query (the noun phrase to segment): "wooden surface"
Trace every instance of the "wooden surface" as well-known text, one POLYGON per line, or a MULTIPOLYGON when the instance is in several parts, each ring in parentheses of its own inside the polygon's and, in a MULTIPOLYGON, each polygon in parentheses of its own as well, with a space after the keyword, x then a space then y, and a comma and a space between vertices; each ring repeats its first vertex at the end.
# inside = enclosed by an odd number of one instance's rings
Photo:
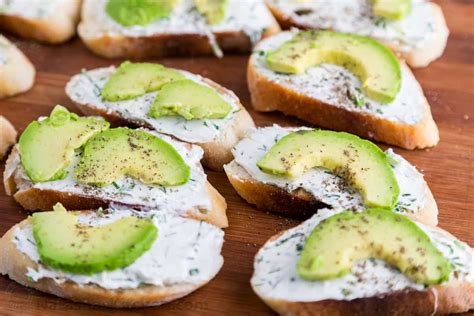
MULTIPOLYGON (((437 201, 440 210, 439 221, 441 226, 474 247, 474 20, 474 1, 468 0, 441 1, 451 32, 448 47, 443 57, 425 69, 414 71, 424 90, 441 133, 441 142, 437 147, 429 150, 411 151, 395 150, 423 171, 437 201)), ((0 315, 46 315, 56 313, 60 315, 104 315, 108 314, 151 315, 166 312, 177 315, 194 314, 241 314, 264 315, 272 313, 252 291, 249 282, 251 276, 253 257, 260 246, 272 235, 297 224, 297 222, 258 211, 240 198, 230 185, 224 173, 208 172, 210 181, 227 200, 230 226, 226 231, 223 253, 225 260, 223 268, 216 278, 203 288, 185 298, 161 307, 120 311, 74 303, 21 286, 5 277, 0 277, 0 315)), ((21 132, 30 121, 41 115, 47 115, 55 104, 61 104, 76 112, 64 92, 64 87, 70 76, 84 68, 88 69, 121 62, 118 60, 107 60, 92 55, 78 39, 62 46, 52 47, 19 40, 11 37, 35 65, 38 73, 34 88, 29 92, 14 98, 0 101, 0 114, 6 116, 21 132)), ((184 69, 207 76, 235 92, 250 111, 257 124, 261 126, 277 123, 288 125, 301 124, 297 120, 286 118, 279 114, 260 114, 251 111, 245 76, 247 56, 229 56, 219 60, 215 58, 173 59, 158 60, 165 65, 184 69)), ((2 187, 0 191, 0 235, 4 234, 10 227, 29 215, 10 197, 6 196, 2 187)))

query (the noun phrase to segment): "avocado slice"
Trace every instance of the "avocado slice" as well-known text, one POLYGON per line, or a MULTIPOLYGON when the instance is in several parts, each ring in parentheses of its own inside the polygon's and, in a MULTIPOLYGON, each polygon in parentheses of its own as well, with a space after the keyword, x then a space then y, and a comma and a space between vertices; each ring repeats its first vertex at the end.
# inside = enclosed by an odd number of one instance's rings
POLYGON ((226 11, 228 4, 228 0, 194 0, 198 12, 205 16, 209 24, 217 24, 223 21, 225 17, 226 11))
POLYGON ((173 69, 167 68, 159 64, 149 63, 133 63, 126 61, 120 65, 108 80, 104 86, 101 93, 102 97, 108 101, 120 101, 130 99, 142 95, 146 93, 155 91, 160 89, 162 85, 168 82, 184 78, 183 74, 173 69))
POLYGON ((141 130, 133 130, 126 128, 115 128, 100 133, 88 141, 84 148, 82 157, 75 170, 76 177, 79 182, 99 186, 108 185, 128 175, 137 179, 146 184, 155 184, 168 186, 185 184, 190 178, 190 168, 173 146, 156 136, 141 130))
POLYGON ((429 285, 438 284, 448 280, 453 266, 434 245, 427 234, 414 223, 406 217, 388 210, 380 209, 369 209, 360 213, 346 211, 327 218, 314 228, 311 234, 307 239, 297 265, 298 272, 301 277, 308 280, 325 280, 338 278, 350 273, 355 260, 372 258, 380 259, 397 268, 409 278, 418 283, 429 285))
POLYGON ((397 201, 399 194, 399 186, 389 162, 383 151, 373 143, 348 133, 319 130, 304 130, 290 133, 281 139, 257 162, 257 166, 264 172, 280 176, 299 177, 308 170, 315 167, 323 167, 344 178, 360 192, 366 205, 370 207, 378 207, 392 209, 397 201))
POLYGON ((334 64, 346 68, 357 76, 362 83, 366 95, 370 98, 383 104, 392 102, 400 91, 401 81, 401 70, 399 62, 392 51, 375 40, 370 38, 352 34, 348 34, 325 31, 305 31, 297 34, 290 40, 274 51, 269 52, 266 58, 268 67, 274 71, 291 74, 301 73, 309 67, 325 63, 334 64))
POLYGON ((391 20, 400 20, 406 17, 410 13, 411 9, 411 0, 372 0, 373 10, 373 15, 378 16, 391 20))
POLYGON ((108 0, 105 9, 108 15, 116 22, 126 27, 137 26, 144 26, 150 24, 156 20, 169 17, 175 5, 180 0, 108 0))
POLYGON ((149 116, 153 118, 158 118, 163 116, 178 115, 183 117, 187 120, 195 119, 212 118, 218 119, 226 117, 232 109, 232 106, 217 92, 213 89, 205 85, 200 84, 188 79, 184 79, 168 83, 162 86, 149 110, 149 116))
POLYGON ((19 142, 19 150, 21 163, 30 180, 34 182, 40 182, 51 181, 61 179, 66 175, 65 169, 70 163, 76 149, 80 148, 90 137, 101 131, 108 129, 110 124, 106 121, 102 119, 93 117, 82 117, 70 112, 64 107, 57 105, 48 117, 42 120, 34 121, 28 125, 20 137, 19 142))
POLYGON ((158 229, 151 221, 130 216, 122 218, 108 225, 91 227, 79 224, 75 214, 67 211, 60 205, 55 207, 55 212, 39 212, 32 215, 33 234, 41 260, 46 265, 66 272, 89 275, 94 273, 119 269, 130 265, 151 247, 157 237, 158 229))

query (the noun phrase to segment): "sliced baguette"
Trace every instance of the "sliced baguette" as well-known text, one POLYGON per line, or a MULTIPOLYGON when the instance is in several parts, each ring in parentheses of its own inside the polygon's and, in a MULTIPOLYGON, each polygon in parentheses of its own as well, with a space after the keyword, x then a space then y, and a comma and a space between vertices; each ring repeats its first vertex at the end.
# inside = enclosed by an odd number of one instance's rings
POLYGON ((46 4, 44 1, 36 1, 32 3, 22 0, 15 0, 11 3, 6 5, 6 7, 0 15, 0 29, 6 30, 27 39, 31 39, 48 44, 59 44, 65 42, 75 35, 75 31, 76 25, 79 20, 81 0, 55 0, 46 5, 55 6, 48 15, 36 14, 38 15, 23 14, 23 11, 32 10, 29 12, 41 11, 41 6, 46 4), (17 5, 24 10, 20 11, 18 8, 12 13, 8 6, 14 6, 17 5))
POLYGON ((5 156, 11 146, 15 144, 17 135, 17 132, 13 125, 4 117, 0 115, 0 160, 2 160, 5 156))
POLYGON ((0 34, 0 98, 8 97, 27 91, 33 86, 35 75, 35 68, 25 55, 12 43, 0 34))
POLYGON ((78 302, 115 308, 131 308, 161 305, 180 298, 194 291, 208 283, 215 275, 219 270, 215 271, 215 274, 208 279, 198 284, 180 283, 169 285, 158 286, 152 285, 143 285, 134 289, 118 289, 114 290, 106 289, 94 284, 78 284, 70 280, 63 282, 58 282, 51 278, 47 277, 34 281, 27 276, 28 269, 38 270, 38 264, 27 255, 19 250, 13 241, 14 233, 16 229, 25 227, 27 225, 31 224, 31 218, 27 218, 20 223, 12 227, 0 240, 0 247, 2 250, 2 255, 0 258, 0 275, 6 275, 11 279, 25 286, 63 298, 78 302))
MULTIPOLYGON (((250 53, 255 40, 280 32, 280 27, 271 14, 260 0, 246 0, 248 4, 252 2, 258 7, 257 11, 262 13, 260 16, 253 18, 251 23, 261 23, 262 27, 258 30, 251 26, 239 27, 230 27, 237 19, 245 19, 254 14, 251 7, 229 12, 229 17, 224 21, 216 26, 207 25, 202 18, 198 17, 196 22, 196 13, 191 0, 182 0, 176 4, 176 10, 185 12, 184 15, 189 15, 191 10, 193 16, 182 16, 182 28, 174 24, 170 26, 163 22, 164 27, 158 30, 153 30, 153 25, 160 25, 160 21, 154 22, 152 26, 133 26, 140 31, 133 32, 131 28, 124 27, 112 20, 104 11, 104 0, 84 0, 82 11, 82 20, 78 28, 79 35, 89 49, 98 55, 110 58, 159 58, 169 56, 202 55, 220 54, 221 52, 232 53, 250 53), (249 37, 249 31, 254 33, 255 38, 249 37), (234 22, 230 22, 229 18, 233 17, 234 22)), ((229 0, 230 4, 239 5, 238 0, 229 0)))
MULTIPOLYGON (((428 1, 427 5, 431 7, 433 24, 432 22, 433 34, 428 42, 424 46, 410 49, 409 50, 401 48, 401 45, 396 41, 381 37, 375 37, 380 41, 395 51, 412 67, 425 67, 442 55, 446 47, 449 33, 442 10, 439 5, 428 1)), ((312 23, 305 21, 301 21, 296 13, 292 12, 284 12, 282 8, 277 5, 274 1, 266 0, 268 6, 271 11, 283 29, 289 29, 295 27, 302 29, 320 29, 321 27, 316 23, 312 23)), ((347 32, 347 30, 340 30, 334 27, 330 29, 336 31, 347 32)), ((283 2, 295 0, 279 0, 283 2)))
MULTIPOLYGON (((225 130, 220 132, 216 139, 205 142, 193 142, 203 148, 204 154, 202 162, 204 166, 212 170, 223 171, 223 165, 231 161, 233 157, 231 151, 232 147, 250 130, 255 127, 253 120, 245 108, 240 102, 238 98, 233 92, 206 78, 195 76, 200 80, 214 89, 219 93, 233 102, 238 108, 238 112, 234 114, 231 124, 227 126, 225 130)), ((84 97, 79 97, 74 84, 80 74, 71 79, 66 87, 66 93, 84 115, 100 115, 113 124, 119 126, 146 127, 144 128, 155 129, 152 125, 145 120, 145 118, 150 119, 144 114, 141 116, 134 116, 130 113, 128 117, 122 113, 107 107, 106 103, 102 100, 95 100, 94 103, 87 102, 84 97)), ((171 131, 160 130, 159 132, 164 133, 179 139, 179 137, 171 131)), ((181 138, 182 142, 188 140, 181 138)))
MULTIPOLYGON (((408 106, 420 107, 423 114, 416 123, 408 123, 379 116, 370 112, 356 111, 334 104, 325 103, 314 97, 292 89, 277 80, 273 80, 261 72, 257 63, 258 55, 254 54, 251 58, 248 67, 247 78, 253 107, 258 111, 280 111, 285 114, 295 116, 303 120, 321 127, 339 131, 346 131, 367 138, 408 149, 424 148, 435 146, 439 141, 439 132, 436 124, 432 116, 429 104, 424 96, 421 104, 409 104, 408 106)), ((407 66, 401 61, 402 70, 406 73, 406 79, 416 80, 407 66)), ((420 86, 416 89, 420 95, 424 94, 420 86)))

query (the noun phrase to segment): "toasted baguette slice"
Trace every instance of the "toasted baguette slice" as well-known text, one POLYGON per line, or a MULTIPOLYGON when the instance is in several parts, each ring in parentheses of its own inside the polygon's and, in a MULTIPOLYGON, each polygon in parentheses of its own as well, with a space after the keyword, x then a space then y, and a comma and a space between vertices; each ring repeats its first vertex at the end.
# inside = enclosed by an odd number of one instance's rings
POLYGON ((11 146, 15 144, 17 135, 17 132, 13 125, 4 117, 0 115, 0 160, 2 160, 5 156, 11 146))
POLYGON ((349 33, 356 33, 362 35, 371 36, 382 42, 400 54, 403 59, 412 67, 424 67, 438 58, 442 55, 446 46, 449 33, 442 10, 437 4, 427 1, 412 1, 412 9, 410 14, 400 21, 392 22, 372 16, 372 7, 364 0, 348 0, 334 4, 332 0, 315 1, 267 0, 268 6, 280 24, 285 30, 294 27, 302 29, 329 29, 340 32, 349 33), (387 32, 391 32, 390 36, 387 32))
POLYGON ((262 0, 229 0, 226 19, 215 26, 208 24, 203 16, 197 12, 193 0, 187 0, 177 1, 170 18, 162 19, 145 26, 126 27, 113 20, 105 10, 105 0, 84 0, 82 11, 82 20, 78 28, 79 35, 89 49, 101 56, 112 58, 158 58, 167 56, 188 55, 207 55, 214 54, 221 57, 223 52, 247 53, 251 51, 253 44, 261 38, 271 35, 280 31, 280 27, 265 5, 262 0))
POLYGON ((299 257, 299 249, 307 237, 320 220, 336 213, 325 209, 312 218, 296 227, 275 235, 257 253, 254 263, 254 273, 251 280, 252 287, 258 296, 275 311, 282 315, 368 315, 439 315, 466 312, 474 308, 474 298, 473 265, 474 251, 468 245, 459 241, 449 233, 441 229, 418 224, 431 238, 436 246, 453 264, 454 271, 448 281, 438 285, 425 288, 404 277, 398 270, 391 268, 382 261, 376 260, 360 260, 349 275, 339 279, 322 281, 305 281, 300 278, 296 269, 296 263, 299 257))
MULTIPOLYGON (((207 270, 198 272, 206 274, 201 277, 197 276, 190 276, 189 280, 171 281, 164 279, 162 285, 144 284, 137 287, 118 288, 114 289, 102 287, 100 283, 88 282, 77 283, 77 280, 66 277, 61 273, 40 263, 18 248, 18 241, 15 242, 16 233, 20 230, 24 229, 31 224, 31 218, 28 218, 13 227, 0 239, 0 245, 2 252, 0 259, 0 275, 6 275, 11 279, 23 285, 73 301, 116 308, 129 308, 161 305, 187 295, 208 283, 219 271, 223 263, 223 259, 220 253, 224 234, 220 229, 205 223, 201 224, 201 229, 206 229, 206 234, 201 237, 200 246, 205 248, 206 258, 201 254, 196 255, 199 262, 194 263, 207 270), (34 279, 28 274, 38 271, 34 279), (40 277, 39 273, 47 272, 40 277)), ((181 219, 185 226, 177 226, 171 229, 180 230, 182 235, 193 234, 199 229, 200 224, 188 219, 181 219), (183 231, 187 227, 195 230, 183 231)), ((178 241, 169 246, 173 249, 180 249, 187 245, 178 241)), ((171 243, 169 239, 161 240, 163 231, 160 226, 157 242, 164 242, 171 243)), ((177 262, 177 269, 185 269, 189 264, 177 262)), ((175 256, 168 253, 167 258, 171 257, 175 259, 180 255, 175 256)), ((106 275, 116 271, 106 272, 98 273, 106 275)), ((164 228, 170 229, 169 225, 164 228)), ((174 265, 176 262, 169 262, 174 265)), ((178 220, 173 220, 179 224, 178 220)), ((183 270, 182 275, 186 275, 183 270)))
MULTIPOLYGON (((231 183, 240 196, 263 211, 269 211, 293 218, 306 219, 322 208, 329 207, 336 210, 343 209, 355 209, 359 210, 365 208, 360 195, 340 178, 327 172, 314 171, 314 178, 301 178, 288 180, 264 173, 257 168, 256 163, 273 145, 278 140, 290 132, 298 129, 283 128, 275 126, 258 129, 236 145, 233 151, 235 159, 223 167, 231 183), (297 181, 305 181, 304 185, 300 183, 297 181)), ((400 195, 395 209, 418 221, 430 225, 437 225, 438 208, 431 192, 421 173, 407 161, 389 149, 386 153, 394 165, 393 169, 400 188, 400 195)))
POLYGON ((1 35, 0 36, 0 98, 8 97, 27 91, 33 86, 35 75, 35 68, 25 55, 12 43, 8 39, 1 35))
POLYGON ((218 84, 206 78, 185 71, 181 71, 187 78, 215 89, 222 97, 232 105, 233 110, 225 119, 199 119, 187 121, 183 118, 176 116, 154 119, 148 116, 148 110, 154 99, 154 95, 159 92, 143 95, 130 100, 114 102, 104 101, 100 95, 100 91, 114 71, 114 66, 87 71, 72 77, 66 87, 66 93, 69 97, 85 115, 98 115, 102 116, 115 125, 138 126, 156 130, 161 133, 167 134, 183 141, 201 146, 204 150, 203 165, 210 169, 219 171, 223 170, 223 165, 232 160, 231 149, 246 133, 255 126, 251 117, 234 93, 218 84))
POLYGON ((27 39, 31 39, 48 44, 59 44, 68 40, 75 35, 75 31, 76 25, 79 20, 81 0, 50 0, 46 1, 40 0, 18 0, 8 1, 2 0, 0 3, 2 6, 2 10, 0 14, 0 29, 6 30, 27 39))
POLYGON ((219 227, 228 227, 226 212, 227 205, 225 200, 209 182, 199 162, 202 155, 201 148, 174 140, 164 135, 158 136, 164 138, 176 148, 185 161, 190 166, 192 180, 181 186, 172 187, 172 194, 165 188, 161 190, 158 186, 146 185, 137 180, 133 180, 133 185, 124 182, 122 187, 118 183, 102 187, 94 187, 78 183, 73 174, 73 163, 68 168, 68 175, 61 180, 37 183, 33 183, 26 174, 21 164, 18 146, 14 147, 6 162, 4 174, 4 183, 6 194, 11 196, 27 210, 36 211, 49 211, 58 202, 64 205, 67 209, 82 210, 92 209, 109 206, 111 204, 125 205, 137 209, 167 209, 183 216, 200 220, 204 220, 219 227))
POLYGON ((351 98, 349 89, 359 88, 360 81, 348 71, 340 67, 332 65, 325 65, 317 67, 319 77, 313 79, 314 74, 283 75, 274 72, 266 66, 265 55, 267 51, 275 49, 292 37, 297 31, 281 33, 260 43, 251 58, 248 67, 247 78, 253 106, 258 111, 280 111, 288 115, 292 115, 318 126, 339 131, 346 131, 367 138, 408 149, 423 148, 435 146, 439 141, 439 132, 436 124, 433 119, 430 108, 421 88, 409 68, 401 60, 402 72, 402 78, 401 89, 394 102, 384 105, 368 99, 362 107, 356 106, 351 98), (318 82, 317 89, 310 85, 318 82))

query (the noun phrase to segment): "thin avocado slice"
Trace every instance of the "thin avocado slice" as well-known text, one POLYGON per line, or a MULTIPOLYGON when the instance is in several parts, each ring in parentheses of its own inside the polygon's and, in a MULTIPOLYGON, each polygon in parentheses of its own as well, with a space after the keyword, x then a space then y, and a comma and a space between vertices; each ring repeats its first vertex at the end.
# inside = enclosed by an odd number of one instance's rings
POLYGON ((257 162, 257 166, 264 172, 276 175, 298 178, 308 170, 315 167, 323 167, 344 178, 360 192, 367 206, 392 209, 397 201, 399 194, 399 186, 388 159, 382 150, 370 141, 364 140, 354 135, 342 132, 336 132, 320 130, 305 130, 290 133, 281 139, 257 162))
POLYGON ((70 112, 64 107, 57 105, 48 117, 42 120, 34 121, 28 125, 20 137, 19 142, 19 150, 21 163, 30 180, 34 182, 42 182, 62 179, 66 174, 65 168, 69 165, 76 149, 80 148, 88 139, 97 133, 109 128, 109 123, 101 118, 89 117, 82 117, 70 112))
POLYGON ((169 116, 178 115, 183 117, 187 120, 196 119, 212 118, 217 119, 224 118, 232 111, 232 106, 215 90, 205 85, 200 84, 188 79, 184 79, 168 83, 162 86, 153 103, 149 110, 149 116, 153 118, 158 118, 164 116, 169 116))
POLYGON ((105 9, 108 15, 116 22, 126 27, 137 26, 145 26, 157 20, 169 17, 175 5, 180 0, 108 0, 105 9))
POLYGON ((54 212, 37 212, 32 215, 33 234, 41 260, 46 265, 70 273, 88 275, 104 271, 110 271, 126 267, 134 262, 151 247, 158 235, 158 229, 151 221, 130 216, 122 218, 104 226, 86 226, 78 223, 76 214, 66 211, 61 205, 57 205, 54 212))
POLYGON ((228 0, 194 0, 198 12, 205 16, 209 24, 217 24, 223 21, 225 17, 228 4, 228 0))
POLYGON ((301 277, 308 280, 328 280, 338 278, 350 273, 355 261, 370 258, 380 259, 397 268, 409 278, 418 283, 429 285, 438 284, 448 280, 453 266, 434 245, 427 234, 408 218, 388 210, 380 209, 369 209, 360 213, 346 211, 327 218, 314 228, 311 234, 307 239, 297 265, 298 272, 301 277))
POLYGON ((151 63, 134 63, 127 61, 125 61, 117 68, 114 74, 112 74, 104 86, 101 93, 102 97, 108 101, 120 101, 130 99, 154 91, 159 90, 163 84, 184 78, 183 74, 173 69, 165 67, 159 64, 151 63))
POLYGON ((190 168, 173 146, 156 136, 141 130, 134 130, 126 128, 115 128, 98 134, 85 145, 82 157, 75 170, 76 179, 82 183, 99 186, 109 185, 127 175, 137 179, 146 184, 154 184, 168 186, 180 185, 186 183, 190 176, 190 168))
POLYGON ((373 12, 375 16, 379 16, 391 20, 400 20, 406 17, 410 13, 411 9, 411 0, 372 0, 373 8, 373 12))
POLYGON ((401 70, 399 62, 392 51, 375 40, 370 38, 352 34, 348 34, 325 31, 305 31, 297 34, 289 41, 285 43, 274 51, 269 52, 266 59, 269 68, 277 72, 295 74, 303 72, 309 67, 325 63, 334 64, 346 68, 357 76, 362 83, 366 95, 370 98, 383 104, 392 102, 400 91, 401 81, 401 70))

